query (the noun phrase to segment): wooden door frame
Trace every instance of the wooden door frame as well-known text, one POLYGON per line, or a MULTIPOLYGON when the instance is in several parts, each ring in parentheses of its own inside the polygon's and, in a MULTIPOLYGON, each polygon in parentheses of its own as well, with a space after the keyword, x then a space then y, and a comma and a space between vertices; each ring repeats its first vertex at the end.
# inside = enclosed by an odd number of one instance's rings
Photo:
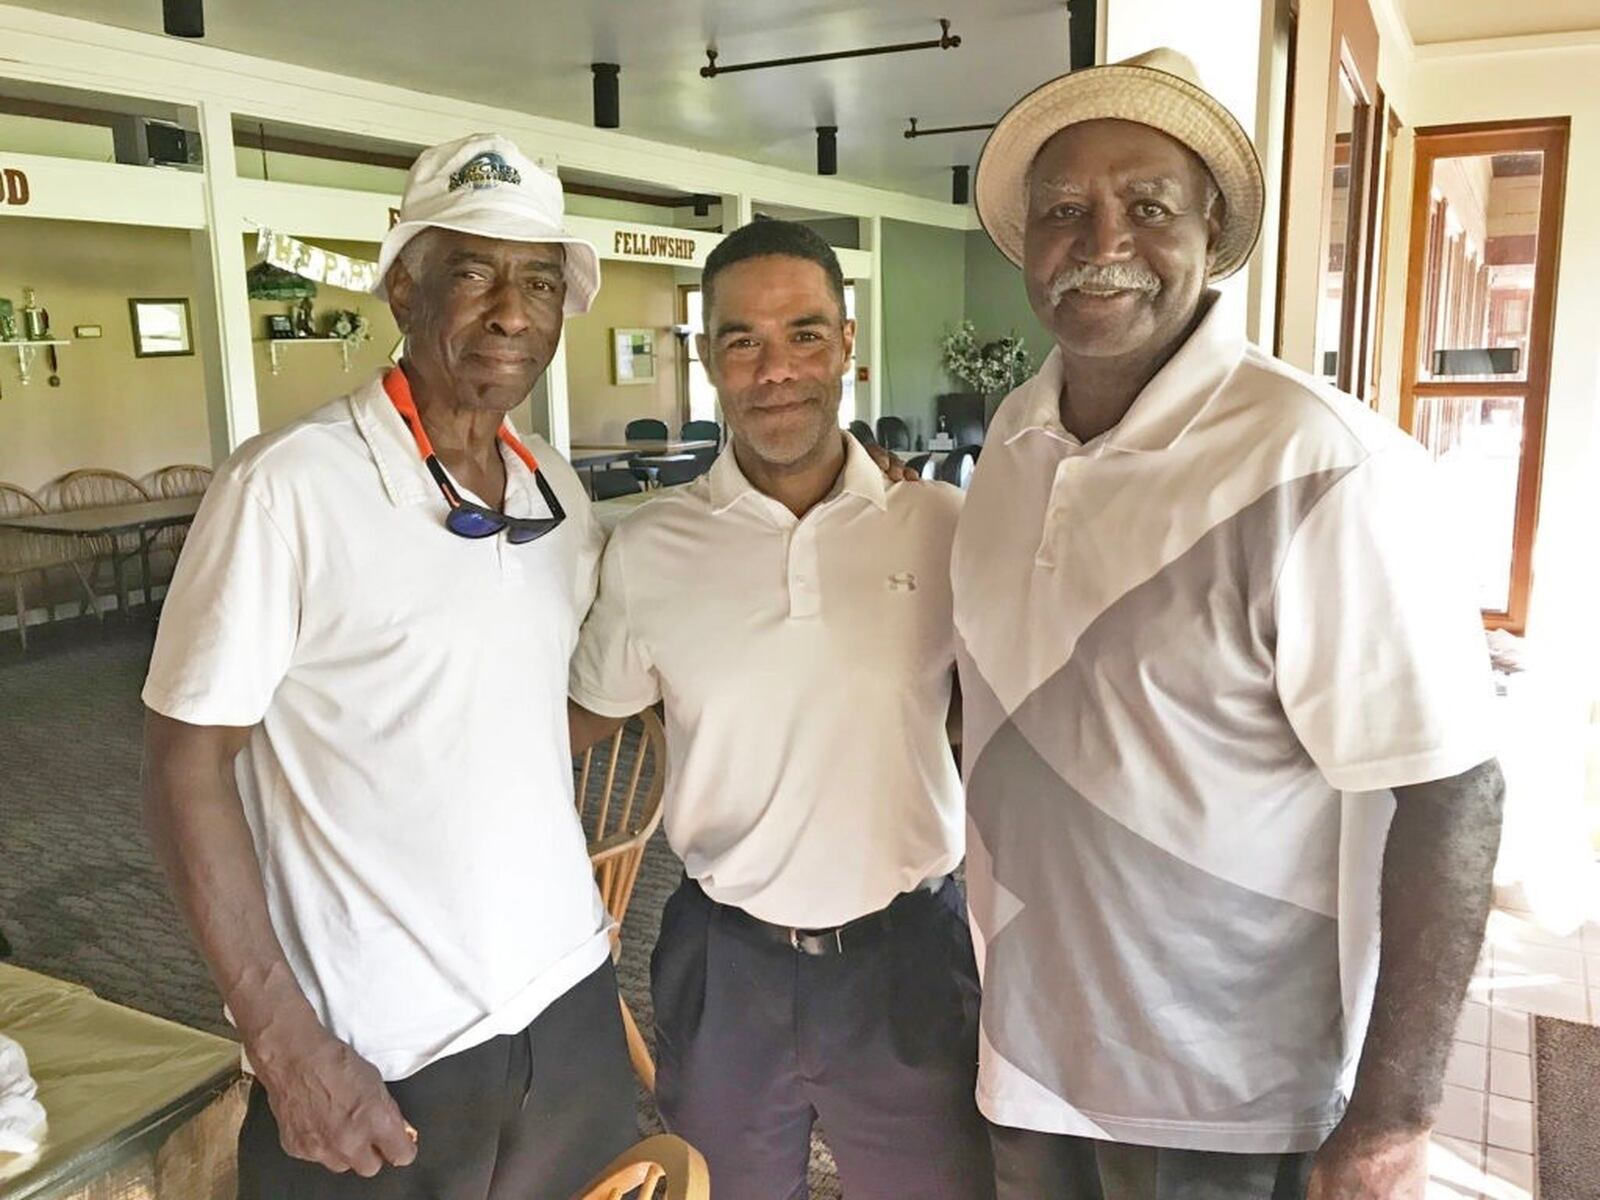
POLYGON ((1523 439, 1516 498, 1509 598, 1505 612, 1484 612, 1485 625, 1521 634, 1525 629, 1538 520, 1553 345, 1554 318, 1571 118, 1556 118, 1423 127, 1415 130, 1411 225, 1400 401, 1400 425, 1414 433, 1417 396, 1456 394, 1468 389, 1474 396, 1524 396, 1523 439), (1518 152, 1542 151, 1544 155, 1534 279, 1534 302, 1530 317, 1526 376, 1523 382, 1444 383, 1418 380, 1419 319, 1424 293, 1433 168, 1437 159, 1518 152))

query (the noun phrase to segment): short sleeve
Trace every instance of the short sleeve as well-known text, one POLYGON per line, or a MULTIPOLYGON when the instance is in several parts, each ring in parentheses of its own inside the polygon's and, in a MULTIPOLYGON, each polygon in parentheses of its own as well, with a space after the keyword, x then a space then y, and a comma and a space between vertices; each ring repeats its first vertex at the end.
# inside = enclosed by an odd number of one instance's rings
POLYGON ((1290 545, 1277 582, 1275 671, 1278 695, 1297 737, 1332 786, 1350 792, 1393 788, 1454 776, 1493 757, 1493 687, 1481 617, 1452 541, 1458 522, 1445 512, 1433 466, 1408 444, 1380 450, 1339 479, 1305 517, 1290 545))
POLYGON ((301 611, 301 574, 291 547, 263 504, 237 476, 223 472, 208 489, 186 541, 162 609, 154 650, 142 697, 149 709, 189 724, 249 727, 261 721, 294 656, 301 611))
POLYGON ((581 632, 570 670, 569 693, 574 701, 593 712, 610 717, 627 717, 646 708, 660 699, 659 677, 630 620, 624 562, 624 537, 614 533, 602 559, 598 589, 581 632))

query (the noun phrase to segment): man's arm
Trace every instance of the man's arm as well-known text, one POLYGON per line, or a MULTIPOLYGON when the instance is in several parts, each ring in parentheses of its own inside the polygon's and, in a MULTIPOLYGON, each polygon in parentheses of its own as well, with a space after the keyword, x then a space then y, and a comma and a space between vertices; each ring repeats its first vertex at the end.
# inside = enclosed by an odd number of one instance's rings
POLYGON ((1373 1009, 1347 1113, 1318 1155, 1307 1200, 1421 1199, 1426 1181, 1426 1143, 1441 1094, 1445 1065, 1465 991, 1477 961, 1491 899, 1492 872, 1500 837, 1504 784, 1498 764, 1493 759, 1456 777, 1395 789, 1396 811, 1385 845, 1381 885, 1381 950, 1373 1009))
POLYGON ((324 1028, 295 980, 270 921, 259 865, 234 778, 233 761, 249 737, 249 728, 192 725, 146 710, 143 799, 146 824, 173 893, 239 1031, 257 1078, 266 1089, 286 1154, 370 1177, 386 1163, 403 1167, 415 1158, 414 1136, 375 1068, 324 1028))
POLYGON ((611 736, 628 719, 624 717, 615 718, 603 716, 593 712, 569 698, 567 703, 571 752, 574 758, 599 742, 611 736))

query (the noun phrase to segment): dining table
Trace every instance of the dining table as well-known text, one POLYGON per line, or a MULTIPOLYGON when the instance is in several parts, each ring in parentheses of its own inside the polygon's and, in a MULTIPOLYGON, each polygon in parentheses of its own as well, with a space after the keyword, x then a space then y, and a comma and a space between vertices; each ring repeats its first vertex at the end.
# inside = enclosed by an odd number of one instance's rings
POLYGON ((160 530, 192 524, 202 499, 200 495, 126 502, 32 515, 0 516, 0 527, 43 535, 91 540, 102 537, 110 540, 113 573, 120 610, 126 615, 128 602, 122 571, 124 565, 136 557, 140 563, 142 590, 145 605, 151 603, 150 548, 160 530))
POLYGON ((698 451, 718 449, 718 442, 710 439, 633 439, 616 441, 575 442, 570 445, 568 459, 575 469, 587 471, 589 491, 593 494, 593 476, 596 469, 639 456, 646 458, 671 457, 684 457, 698 451))

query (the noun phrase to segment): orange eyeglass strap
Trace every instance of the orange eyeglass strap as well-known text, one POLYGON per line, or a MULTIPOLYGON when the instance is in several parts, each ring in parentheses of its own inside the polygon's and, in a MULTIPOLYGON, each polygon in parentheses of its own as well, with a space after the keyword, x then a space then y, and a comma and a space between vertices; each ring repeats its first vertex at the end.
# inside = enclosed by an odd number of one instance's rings
MULTIPOLYGON (((401 368, 395 366, 385 373, 382 381, 385 391, 411 431, 420 453, 425 460, 436 456, 412 397, 408 379, 401 368)), ((537 472, 538 465, 533 455, 514 433, 508 422, 503 421, 497 432, 498 438, 526 465, 530 472, 537 472)))

